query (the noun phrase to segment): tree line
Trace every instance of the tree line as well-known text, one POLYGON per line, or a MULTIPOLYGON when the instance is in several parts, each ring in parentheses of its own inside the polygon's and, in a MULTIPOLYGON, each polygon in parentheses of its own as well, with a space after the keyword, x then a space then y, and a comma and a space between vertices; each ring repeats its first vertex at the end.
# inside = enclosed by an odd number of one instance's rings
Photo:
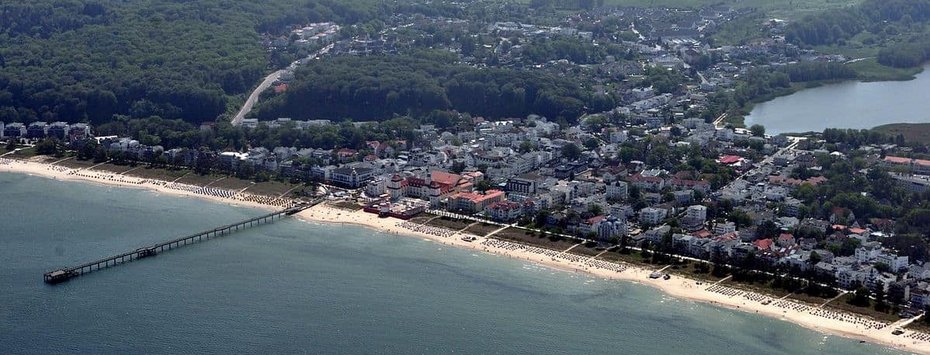
POLYGON ((930 20, 930 0, 865 0, 861 4, 843 9, 830 11, 808 16, 799 21, 789 24, 785 38, 793 43, 812 46, 840 44, 864 31, 875 33, 882 33, 886 28, 900 24, 907 25, 914 23, 924 23, 930 20))
POLYGON ((154 115, 193 122, 212 121, 237 104, 239 95, 246 93, 268 70, 267 53, 262 50, 259 32, 287 31, 287 26, 314 21, 338 21, 349 24, 378 17, 379 7, 377 0, 273 0, 258 2, 238 0, 166 1, 162 0, 37 0, 25 2, 8 1, 0 3, 0 86, 0 122, 57 121, 103 123, 112 119, 115 114, 143 117, 154 115))
POLYGON ((360 57, 338 57, 308 64, 296 73, 296 78, 287 92, 264 101, 256 108, 255 115, 263 120, 284 117, 299 119, 314 118, 368 120, 378 120, 407 115, 422 117, 436 110, 450 110, 493 118, 510 117, 524 117, 530 114, 538 114, 555 119, 561 118, 573 122, 586 111, 599 112, 614 108, 614 99, 608 96, 589 93, 569 79, 538 71, 497 68, 479 68, 455 63, 452 55, 446 53, 422 52, 411 55, 360 57))

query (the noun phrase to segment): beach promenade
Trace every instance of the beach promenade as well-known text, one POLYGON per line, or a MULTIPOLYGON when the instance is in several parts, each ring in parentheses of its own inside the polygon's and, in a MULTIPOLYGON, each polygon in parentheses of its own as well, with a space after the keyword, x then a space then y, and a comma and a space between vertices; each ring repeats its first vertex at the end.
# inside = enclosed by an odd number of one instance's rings
MULTIPOLYGON (((898 335, 893 334, 896 328, 890 324, 856 315, 727 286, 676 276, 668 280, 649 278, 655 270, 642 266, 599 259, 595 256, 574 254, 567 250, 553 250, 499 239, 463 234, 465 230, 453 230, 410 221, 385 218, 359 210, 340 209, 326 204, 321 204, 296 214, 299 219, 309 223, 327 223, 364 226, 389 235, 419 237, 446 246, 470 249, 490 253, 571 272, 583 272, 595 277, 636 282, 657 288, 673 297, 712 304, 732 309, 780 319, 822 332, 885 345, 909 352, 930 354, 930 334, 910 330, 898 335)), ((74 169, 43 163, 0 158, 0 173, 7 172, 21 173, 62 180, 78 180, 117 186, 149 189, 163 193, 209 199, 214 201, 271 210, 290 207, 299 202, 285 197, 255 195, 237 191, 181 184, 161 180, 145 179, 107 172, 84 169, 74 169)))

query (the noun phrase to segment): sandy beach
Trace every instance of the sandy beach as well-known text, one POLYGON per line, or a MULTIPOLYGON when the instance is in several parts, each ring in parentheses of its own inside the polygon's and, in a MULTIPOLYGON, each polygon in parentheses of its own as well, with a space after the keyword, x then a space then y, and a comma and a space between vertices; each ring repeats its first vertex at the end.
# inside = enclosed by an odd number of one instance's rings
MULTIPOLYGON (((930 354, 930 335, 908 330, 899 336, 891 333, 905 321, 892 324, 871 320, 852 314, 809 305, 786 299, 777 299, 770 296, 676 276, 668 280, 648 278, 654 270, 628 264, 609 262, 590 257, 551 250, 490 238, 477 237, 472 242, 462 240, 463 235, 451 230, 390 218, 383 218, 361 211, 350 211, 321 204, 297 214, 297 218, 309 223, 328 223, 363 226, 388 234, 423 238, 445 245, 491 253, 571 272, 583 272, 599 278, 636 282, 654 287, 674 297, 701 302, 780 319, 825 333, 881 344, 909 352, 930 354)), ((0 158, 0 172, 21 173, 61 180, 77 180, 123 187, 144 188, 171 195, 204 198, 217 202, 276 211, 291 204, 291 200, 252 195, 238 191, 211 189, 156 180, 138 178, 107 172, 72 169, 41 163, 0 158)))
POLYGON ((781 300, 766 295, 685 278, 676 275, 669 280, 648 278, 655 271, 628 264, 619 264, 577 255, 505 241, 480 237, 468 243, 460 238, 464 235, 437 227, 425 226, 416 227, 416 223, 381 217, 361 211, 350 211, 325 205, 319 205, 298 214, 301 219, 310 222, 358 225, 397 235, 411 235, 447 245, 481 251, 540 264, 565 271, 587 273, 593 276, 608 279, 630 281, 654 287, 674 297, 712 304, 740 311, 781 319, 825 333, 881 344, 910 352, 930 354, 930 337, 925 337, 923 333, 906 330, 902 335, 891 334, 898 326, 876 321, 851 314, 813 306, 785 299, 781 300))

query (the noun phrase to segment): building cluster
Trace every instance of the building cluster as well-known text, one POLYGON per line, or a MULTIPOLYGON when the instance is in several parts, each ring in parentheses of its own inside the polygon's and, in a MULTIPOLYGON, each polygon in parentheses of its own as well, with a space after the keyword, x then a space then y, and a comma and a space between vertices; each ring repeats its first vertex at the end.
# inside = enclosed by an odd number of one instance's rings
POLYGON ((17 122, 9 123, 0 122, 0 139, 11 139, 25 141, 33 141, 48 138, 53 138, 63 142, 70 142, 83 140, 91 137, 91 128, 89 125, 82 123, 69 124, 65 122, 55 122, 50 124, 46 122, 37 121, 28 124, 18 123, 17 122))

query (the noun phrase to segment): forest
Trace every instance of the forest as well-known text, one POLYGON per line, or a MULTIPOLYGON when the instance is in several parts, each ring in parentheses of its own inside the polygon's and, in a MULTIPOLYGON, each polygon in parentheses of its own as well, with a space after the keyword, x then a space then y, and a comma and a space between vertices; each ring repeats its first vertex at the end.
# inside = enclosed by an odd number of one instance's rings
POLYGON ((101 123, 109 121, 116 114, 138 117, 156 116, 182 119, 194 123, 214 120, 237 102, 236 96, 245 93, 269 70, 267 55, 260 46, 260 33, 285 29, 289 25, 313 21, 330 20, 351 23, 372 19, 378 13, 377 0, 268 0, 259 2, 243 0, 162 1, 153 0, 36 0, 0 2, 0 102, 0 122, 56 121, 101 123))
POLYGON ((930 21, 930 0, 866 0, 859 5, 841 10, 835 10, 806 17, 800 21, 790 24, 786 36, 788 40, 796 44, 813 45, 825 45, 838 44, 866 30, 873 33, 882 33, 899 23, 906 26, 916 23, 924 23, 930 21))
POLYGON ((599 112, 614 108, 614 99, 608 96, 591 94, 571 80, 537 71, 494 68, 477 68, 454 63, 455 57, 447 53, 423 52, 412 55, 357 57, 338 57, 331 60, 309 64, 296 72, 296 80, 286 93, 263 100, 254 113, 259 119, 273 119, 279 117, 290 117, 296 119, 321 118, 339 120, 348 118, 356 120, 383 120, 398 116, 422 117, 436 110, 451 110, 489 118, 512 117, 524 117, 529 114, 538 114, 554 119, 573 121, 586 112, 599 112))

